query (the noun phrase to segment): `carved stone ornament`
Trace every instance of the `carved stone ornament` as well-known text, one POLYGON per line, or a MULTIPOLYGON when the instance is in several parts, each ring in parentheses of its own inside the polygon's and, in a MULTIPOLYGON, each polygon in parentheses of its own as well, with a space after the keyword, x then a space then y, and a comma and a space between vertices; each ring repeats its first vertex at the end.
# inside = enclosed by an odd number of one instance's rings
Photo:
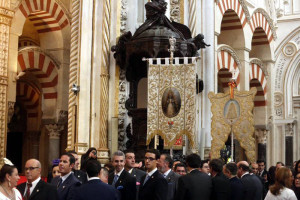
POLYGON ((228 107, 229 108, 227 114, 225 113, 226 109, 224 109, 227 103, 230 99, 230 95, 228 90, 226 93, 221 93, 215 94, 211 91, 208 95, 211 102, 212 118, 211 128, 212 142, 211 147, 212 151, 211 158, 220 158, 220 151, 224 146, 228 138, 231 133, 231 126, 227 122, 225 118, 231 118, 231 116, 238 116, 238 118, 232 126, 232 130, 235 137, 240 143, 241 147, 245 149, 246 155, 250 162, 255 162, 256 158, 255 145, 255 140, 253 136, 254 130, 254 121, 252 112, 254 105, 254 98, 257 92, 256 88, 251 88, 250 91, 244 91, 242 92, 235 90, 234 95, 234 100, 238 103, 239 107, 233 105, 228 107))
POLYGON ((257 139, 257 142, 261 144, 266 144, 267 140, 267 134, 270 132, 266 130, 257 129, 256 131, 255 129, 255 135, 257 139))
POLYGON ((44 126, 46 127, 46 128, 49 132, 49 138, 52 139, 59 139, 60 137, 60 130, 61 132, 64 128, 64 125, 53 124, 49 124, 44 126))
POLYGON ((267 68, 260 59, 256 58, 254 58, 250 60, 250 66, 252 63, 255 64, 259 65, 259 66, 262 70, 266 78, 267 79, 269 75, 267 68))
POLYGON ((274 97, 274 106, 277 107, 284 105, 283 104, 283 94, 279 92, 275 92, 274 97))
POLYGON ((126 30, 127 21, 128 11, 128 5, 127 0, 121 0, 121 20, 120 24, 121 24, 120 28, 121 34, 124 34, 126 30))
POLYGON ((77 143, 73 146, 75 146, 75 150, 78 154, 82 155, 86 153, 88 149, 88 147, 87 143, 77 143))
POLYGON ((176 22, 179 23, 181 19, 180 16, 180 0, 171 0, 170 3, 171 6, 170 11, 170 18, 171 20, 176 22))
POLYGON ((280 108, 276 108, 275 110, 276 116, 281 117, 283 114, 283 110, 281 106, 280 108))
POLYGON ((293 57, 298 50, 297 46, 294 42, 290 41, 290 42, 286 44, 283 48, 283 54, 288 57, 293 57))
POLYGON ((294 134, 294 124, 293 123, 289 123, 285 125, 285 136, 290 137, 292 137, 294 134))
POLYGON ((218 48, 217 52, 224 51, 225 51, 229 52, 234 59, 237 64, 239 69, 240 69, 241 65, 241 63, 236 53, 233 48, 227 45, 219 45, 218 48))

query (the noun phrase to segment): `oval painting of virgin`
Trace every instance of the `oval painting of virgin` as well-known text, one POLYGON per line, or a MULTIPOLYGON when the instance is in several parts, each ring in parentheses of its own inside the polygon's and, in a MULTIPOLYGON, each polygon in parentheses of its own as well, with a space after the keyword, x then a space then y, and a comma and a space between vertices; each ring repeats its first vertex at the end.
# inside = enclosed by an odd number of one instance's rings
POLYGON ((181 99, 179 91, 175 88, 167 88, 164 92, 162 98, 162 109, 165 116, 169 118, 175 117, 179 113, 181 106, 181 99))

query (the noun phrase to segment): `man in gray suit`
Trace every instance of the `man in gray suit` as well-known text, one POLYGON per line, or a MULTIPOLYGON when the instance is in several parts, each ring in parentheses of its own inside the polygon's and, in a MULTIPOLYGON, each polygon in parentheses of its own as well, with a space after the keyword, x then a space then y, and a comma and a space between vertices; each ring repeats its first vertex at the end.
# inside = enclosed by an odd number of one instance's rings
POLYGON ((179 179, 180 175, 176 173, 171 170, 173 166, 173 161, 169 154, 163 154, 160 157, 159 161, 158 159, 158 166, 157 164, 158 169, 161 173, 166 179, 168 183, 168 193, 167 200, 173 200, 175 194, 177 190, 178 177, 179 179))

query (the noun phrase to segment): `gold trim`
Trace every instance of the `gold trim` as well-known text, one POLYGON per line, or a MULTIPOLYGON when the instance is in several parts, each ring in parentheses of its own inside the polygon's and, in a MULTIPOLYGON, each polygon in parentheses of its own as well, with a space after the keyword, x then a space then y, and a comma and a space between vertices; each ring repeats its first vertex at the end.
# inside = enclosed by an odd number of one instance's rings
POLYGON ((184 7, 185 3, 184 5, 185 0, 180 0, 180 23, 183 24, 184 24, 184 15, 185 17, 184 12, 184 7))

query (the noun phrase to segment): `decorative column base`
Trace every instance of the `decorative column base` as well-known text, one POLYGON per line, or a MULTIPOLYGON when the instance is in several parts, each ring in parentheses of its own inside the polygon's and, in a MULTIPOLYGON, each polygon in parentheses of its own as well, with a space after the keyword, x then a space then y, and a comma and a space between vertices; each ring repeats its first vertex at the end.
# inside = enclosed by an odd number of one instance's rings
POLYGON ((97 155, 99 161, 100 159, 101 164, 104 164, 109 162, 110 160, 109 153, 109 149, 105 148, 98 148, 97 151, 98 152, 97 155))

